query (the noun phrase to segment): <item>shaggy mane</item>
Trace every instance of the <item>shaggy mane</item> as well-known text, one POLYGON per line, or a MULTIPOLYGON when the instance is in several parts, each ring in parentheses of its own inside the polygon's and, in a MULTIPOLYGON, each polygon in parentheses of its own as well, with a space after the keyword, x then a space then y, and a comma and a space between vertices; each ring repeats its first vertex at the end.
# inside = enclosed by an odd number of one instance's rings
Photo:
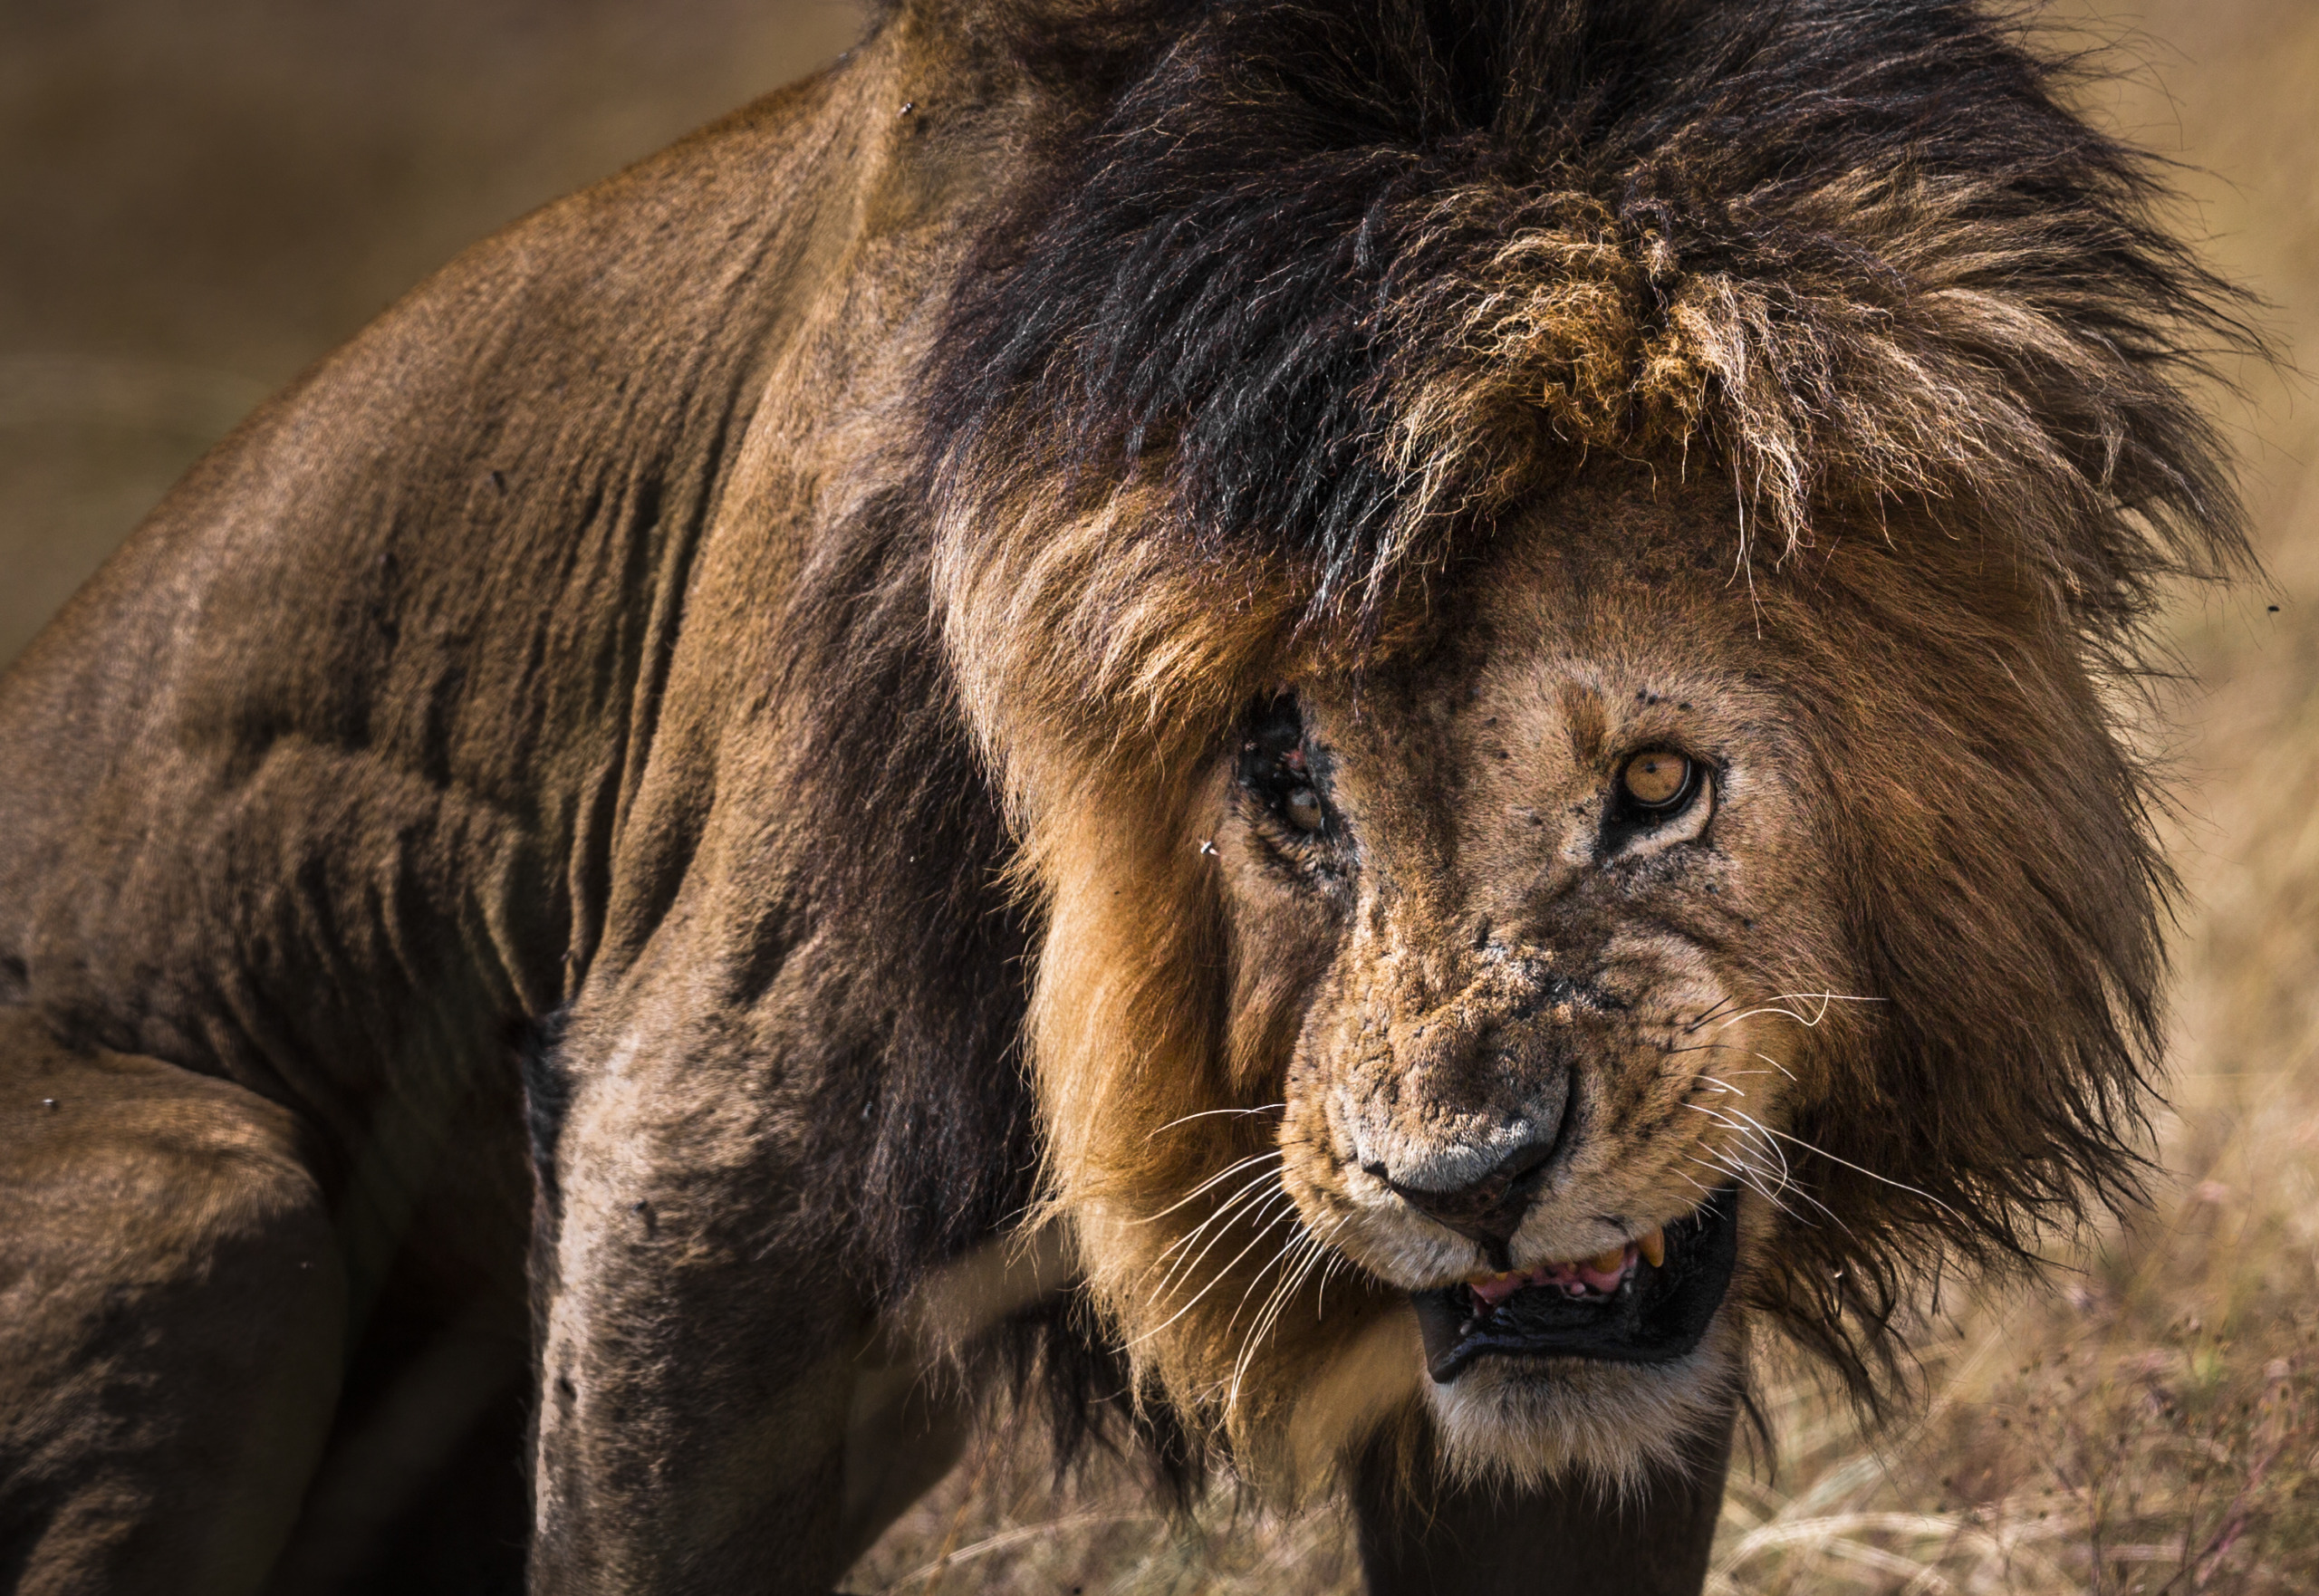
MULTIPOLYGON (((973 11, 1043 98, 1043 136, 967 256, 923 380, 924 492, 937 516, 932 584, 965 713, 1005 785, 1046 937, 1028 1025, 1056 1209, 1072 1216, 1100 1299, 1133 1322, 1126 1212, 1150 1214, 1248 1139, 1211 1120, 1204 1156, 1152 1150, 1158 1125, 1246 1100, 1223 1062, 1214 905, 1184 872, 1181 784, 1255 691, 1319 661, 1358 667, 1487 554, 1514 513, 1597 463, 1729 484, 1739 511, 1738 570, 1850 534, 1966 543, 2006 568, 2038 613, 2021 621, 2093 684, 2144 666, 2141 625, 2167 578, 2226 574, 2249 559, 2226 451, 2190 395, 2219 356, 2258 350, 2237 296, 2160 226, 2160 169, 2065 107, 2074 63, 2039 51, 2020 22, 1960 0, 1246 0, 1110 5, 1025 3, 973 11), (1131 935, 1103 919, 1124 889, 1144 904, 1131 935)), ((2087 928, 2065 888, 2015 916, 2064 1017, 2023 1040, 2046 1072, 2016 1123, 1892 1124, 1974 1054, 1972 993, 1936 995, 1909 965, 1958 928, 1930 909, 1857 928, 1867 962, 1925 1000, 1877 1034, 1883 1063, 1800 1128, 1896 1178, 1814 1159, 1813 1186, 1860 1226, 1808 1235, 1766 1306, 1872 1400, 1893 1364, 1895 1309, 1952 1249, 1977 1262, 2026 1257, 2043 1225, 2132 1199, 2159 1018, 2156 911, 2167 890, 2130 756, 2105 744, 2096 774, 2129 816, 2093 903, 2131 923, 2087 928)), ((1172 1392, 1215 1397, 1164 1340, 1136 1356, 1172 1392)), ((2031 891, 1992 859, 1959 913, 2031 891)), ((2106 729, 2090 688, 2052 711, 2106 729)), ((1991 999, 1997 1021, 2035 1009, 2027 988, 1991 999)))
POLYGON ((2238 300, 2153 218, 2167 192, 2152 160, 2088 126, 2060 101, 2074 65, 2036 53, 2020 24, 1954 0, 1800 0, 1751 6, 1698 0, 1276 2, 1016 12, 1017 49, 1099 83, 1131 80, 1115 101, 1063 101, 1041 154, 963 276, 937 364, 930 434, 951 467, 1121 481, 1150 461, 1166 485, 1165 519, 1204 547, 1280 553, 1308 574, 1315 604, 1374 603, 1593 450, 1727 473, 1775 553, 1809 542, 1815 510, 1921 505, 1949 524, 1998 529, 2097 632, 2139 610, 2160 572, 2211 572, 2245 553, 2226 452, 2182 388, 2213 353, 2249 347, 2238 300))

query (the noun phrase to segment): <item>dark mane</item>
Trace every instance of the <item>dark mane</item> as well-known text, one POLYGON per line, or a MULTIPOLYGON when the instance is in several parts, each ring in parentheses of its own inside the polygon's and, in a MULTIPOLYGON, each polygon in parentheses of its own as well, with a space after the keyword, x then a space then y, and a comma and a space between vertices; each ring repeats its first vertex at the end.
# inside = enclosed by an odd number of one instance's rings
POLYGON ((0 683, 0 1162, 25 1312, 0 1370, 7 1559, 40 1589, 327 1582, 428 1590, 463 1559, 538 1586, 831 1589, 948 1459, 984 1395, 1044 1397, 1058 1454, 1132 1445, 1182 1499, 1221 1469, 1276 1506, 1340 1500, 1381 1587, 1479 1588, 1540 1562, 1576 1585, 1696 1589, 1756 1329, 1779 1330, 1872 1409, 1910 1394, 1906 1332, 1949 1269, 2028 1270, 2058 1232, 2141 1196, 2160 1057, 2170 876, 2132 706, 2162 586, 2248 562, 2228 461, 2199 401, 2223 360, 2259 350, 2239 298, 2168 230, 2163 169, 2074 113, 2078 67, 1977 0, 899 0, 854 53, 469 250, 240 426, 172 492, 0 683))
MULTIPOLYGON (((1741 562, 1781 562, 1851 530, 1922 559, 1885 601, 1951 682, 1950 734, 2001 748, 2040 716, 2083 738, 2098 765, 2049 876, 1987 838, 1959 843, 1892 793, 1885 826, 1956 873, 1941 903, 1864 841, 1848 862, 1862 901, 1853 952, 1893 1001, 1889 1019, 1860 1022, 1876 1062, 1798 1123, 1807 1139, 1858 1156, 1804 1160, 1822 1198, 1874 1222, 1804 1235, 1766 1303, 1870 1396, 1909 1280, 1937 1276, 1948 1248, 1980 1263, 2028 1257, 2043 1225, 2134 1200, 2161 1006, 2157 914, 2171 886, 2147 827, 2143 779, 2088 685, 2148 668, 2142 625, 2165 579, 2228 574, 2249 559, 2228 455, 2192 397, 2222 357, 2261 351, 2241 297, 2165 228, 2163 169, 2068 108, 2080 64, 2040 49, 2022 22, 1968 0, 1329 0, 1110 7, 1027 3, 978 11, 1045 97, 1044 133, 969 253, 923 378, 922 454, 948 561, 994 593, 1043 568, 1055 589, 1013 612, 1070 617, 997 664, 996 629, 967 652, 1000 716, 1090 741, 1123 718, 1205 726, 1230 699, 1223 664, 1167 697, 1119 662, 1168 658, 1167 627, 1212 630, 1184 659, 1252 660, 1272 602, 1298 636, 1373 637, 1489 548, 1509 514, 1605 458, 1731 483, 1741 562), (1939 1093, 1994 1026, 2023 1081, 1934 1124, 1891 1113, 1887 1093, 1939 1093), (2030 637, 2075 682, 2033 702, 1961 639, 2030 637), (1021 545, 1131 495, 1133 513, 1040 568, 1021 545), (2001 601, 1938 548, 1963 541, 2028 595, 2001 601), (1247 595, 1230 621, 1198 620, 1204 572, 1247 595), (1994 931, 1979 955, 1955 940, 1977 918, 1994 931)), ((2034 803, 2039 782, 1959 751, 1953 790, 2034 803)))
POLYGON ((1696 0, 1273 0, 1269 3, 1015 9, 1014 39, 1059 99, 1047 143, 962 278, 934 375, 929 432, 941 457, 1116 481, 1141 462, 1164 471, 1176 522, 1194 540, 1277 550, 1310 571, 1317 604, 1383 597, 1399 575, 1486 534, 1494 510, 1592 451, 1679 457, 1727 474, 1780 544, 1807 541, 1815 511, 1908 502, 2004 526, 2097 631, 2140 610, 2158 572, 2213 569, 2244 549, 2223 450, 2179 389, 2211 353, 2247 346, 2237 299, 2153 219, 2165 190, 2151 161, 2084 122, 2061 102, 2073 68, 2035 50, 2020 24, 1959 0, 1795 0, 1762 6, 1696 0), (1478 386, 1455 415, 1428 411, 1442 384, 1478 386), (1508 263, 1507 245, 1526 239, 1556 253, 1508 263))

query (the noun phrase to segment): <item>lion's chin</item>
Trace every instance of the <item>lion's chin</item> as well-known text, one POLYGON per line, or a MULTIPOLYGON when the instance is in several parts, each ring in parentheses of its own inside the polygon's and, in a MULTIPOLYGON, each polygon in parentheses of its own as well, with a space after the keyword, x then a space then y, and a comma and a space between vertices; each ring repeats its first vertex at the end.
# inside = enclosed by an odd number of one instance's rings
POLYGON ((1461 1286, 1412 1293, 1422 1337, 1429 1394, 1450 1463, 1459 1472, 1531 1483, 1580 1469, 1612 1482, 1635 1482, 1651 1466, 1679 1466, 1728 1407, 1738 1376, 1737 1337, 1724 1306, 1738 1254, 1738 1207, 1737 1191, 1726 1189, 1666 1231, 1663 1261, 1647 1267, 1633 1259, 1590 1289, 1584 1271, 1549 1270, 1547 1283, 1496 1290, 1461 1286))
POLYGON ((1585 1475, 1621 1493, 1640 1490, 1653 1471, 1689 1469, 1707 1461, 1740 1389, 1743 1363, 1735 1316, 1724 1312, 1692 1352, 1673 1361, 1649 1365, 1608 1363, 1578 1359, 1482 1360, 1450 1382, 1425 1382, 1445 1461, 1454 1476, 1474 1482, 1496 1481, 1530 1489, 1575 1475, 1585 1475))

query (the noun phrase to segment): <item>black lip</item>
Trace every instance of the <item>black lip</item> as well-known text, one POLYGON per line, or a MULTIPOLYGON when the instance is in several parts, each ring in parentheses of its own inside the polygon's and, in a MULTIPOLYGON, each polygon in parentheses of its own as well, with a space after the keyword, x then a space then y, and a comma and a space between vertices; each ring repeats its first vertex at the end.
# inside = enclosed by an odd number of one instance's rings
POLYGON ((1571 1298, 1558 1290, 1535 1286, 1517 1292, 1487 1314, 1477 1314, 1471 1292, 1462 1285, 1413 1293, 1429 1373, 1437 1383, 1448 1383, 1476 1359, 1485 1356, 1565 1357, 1633 1363, 1666 1363, 1695 1350, 1724 1300, 1737 1262, 1738 1192, 1726 1187, 1690 1215, 1666 1228, 1666 1263, 1655 1268, 1641 1262, 1617 1293, 1607 1297, 1571 1298))

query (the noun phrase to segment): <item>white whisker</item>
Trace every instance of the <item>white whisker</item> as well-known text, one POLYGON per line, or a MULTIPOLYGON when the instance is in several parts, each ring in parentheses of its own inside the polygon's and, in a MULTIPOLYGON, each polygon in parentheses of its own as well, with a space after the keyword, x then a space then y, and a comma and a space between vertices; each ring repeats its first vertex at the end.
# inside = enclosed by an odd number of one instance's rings
POLYGON ((1148 1293, 1148 1300, 1156 1302, 1169 1293, 1180 1275, 1191 1271, 1222 1236, 1230 1233, 1239 1220, 1267 1206, 1279 1187, 1253 1181, 1195 1228, 1174 1242, 1145 1269, 1146 1275, 1160 1269, 1160 1278, 1148 1293))
MULTIPOLYGON (((1273 1210, 1285 1199, 1294 1206, 1285 1188, 1275 1187, 1249 1198, 1236 1199, 1236 1205, 1246 1200, 1246 1206, 1234 1223, 1223 1226, 1195 1253, 1188 1253, 1177 1261, 1153 1294, 1157 1296, 1167 1292, 1180 1272, 1187 1281, 1197 1271, 1200 1264, 1239 1224, 1255 1222, 1273 1210)), ((1267 1220, 1257 1227, 1256 1234, 1262 1235, 1273 1221, 1267 1220)), ((1212 1224, 1225 1215, 1220 1212, 1207 1223, 1212 1224)), ((1245 1256, 1245 1250, 1231 1262, 1236 1263, 1239 1256, 1245 1256)))
POLYGON ((1267 1159, 1285 1158, 1285 1150, 1275 1149, 1244 1158, 1208 1178, 1177 1201, 1167 1207, 1134 1221, 1137 1225, 1150 1223, 1177 1211, 1234 1174, 1267 1159))
POLYGON ((1293 1272, 1286 1273, 1252 1326, 1235 1365, 1227 1400, 1236 1404, 1242 1380, 1255 1356, 1306 1278, 1326 1255, 1326 1246, 1309 1229, 1302 1233, 1311 1245, 1293 1272))
POLYGON ((1930 1203, 1953 1216, 1957 1216, 1957 1211, 1948 1204, 1919 1187, 1883 1176, 1833 1154, 1806 1140, 1784 1132, 1775 1131, 1771 1133, 1783 1139, 1887 1186, 1910 1193, 1930 1203))
MULTIPOLYGON (((1274 1255, 1251 1272, 1251 1276, 1223 1331, 1227 1334, 1235 1328, 1256 1286, 1268 1273, 1277 1268, 1282 1270, 1281 1279, 1285 1279, 1290 1270, 1289 1261, 1301 1256, 1304 1250, 1313 1240, 1309 1228, 1300 1226, 1274 1255)), ((1268 1293, 1265 1303, 1269 1303, 1272 1295, 1268 1293)), ((1263 1309, 1259 1308, 1257 1316, 1261 1319, 1263 1309)), ((1276 1280, 1273 1291, 1279 1289, 1276 1280)))
POLYGON ((1883 998, 1828 993, 1775 995, 1758 1006, 1745 1010, 1722 1021, 1717 1029, 1721 1030, 1759 1014, 1773 1014, 1784 1016, 1808 1029, 1815 1029, 1824 1020, 1832 1005, 1838 1003, 1884 1003, 1883 998), (1786 1002, 1817 1003, 1818 1006, 1809 1018, 1791 1008, 1784 1006, 1786 1002))
MULTIPOLYGON (((1831 1005, 1838 1003, 1883 1003, 1882 997, 1821 992, 1817 993, 1775 993, 1760 1000, 1762 1006, 1751 1008, 1725 1019, 1720 1029, 1758 1014, 1781 1014, 1811 1029, 1819 1025, 1831 1005), (1819 1005, 1810 1020, 1783 1005, 1789 1003, 1819 1005)), ((1694 1034, 1701 1027, 1721 1016, 1738 999, 1727 997, 1697 1016, 1684 1030, 1685 1034, 1694 1034)))
MULTIPOLYGON (((1736 1044, 1708 1042, 1688 1047, 1666 1049, 1667 1055, 1672 1057, 1693 1052, 1729 1051, 1737 1052, 1759 1060, 1771 1066, 1771 1070, 1795 1082, 1796 1077, 1783 1062, 1756 1049, 1740 1047, 1736 1044)), ((1772 1072, 1764 1071, 1737 1072, 1759 1076, 1772 1072)))
MULTIPOLYGON (((1341 1270, 1352 1268, 1352 1261, 1348 1255, 1333 1246, 1330 1259, 1323 1271, 1316 1293, 1315 1306, 1316 1319, 1324 1312, 1326 1287, 1341 1270)), ((1332 1226, 1328 1235, 1333 1244, 1335 1234, 1352 1217, 1349 1213, 1337 1217, 1332 1226)))
MULTIPOLYGON (((1292 1198, 1285 1213, 1275 1215, 1257 1228, 1248 1243, 1210 1277, 1208 1283, 1165 1321, 1127 1341, 1122 1350, 1131 1349, 1169 1328, 1194 1307, 1244 1259, 1283 1218, 1294 1216, 1295 1208, 1292 1198)), ((1275 1195, 1280 1197, 1287 1197, 1288 1194, 1284 1190, 1275 1195)))
MULTIPOLYGON (((1153 1269, 1167 1262, 1171 1255, 1178 1255, 1154 1291, 1154 1295, 1165 1292, 1179 1270, 1198 1261, 1188 1250, 1210 1227, 1224 1222, 1243 1207, 1254 1201, 1258 1207, 1268 1206, 1271 1195, 1284 1191, 1271 1172, 1252 1178, 1193 1229, 1175 1240, 1150 1264, 1153 1269)), ((1218 1238, 1232 1227, 1227 1222, 1217 1233, 1218 1238)), ((1205 1246, 1198 1255, 1206 1256, 1205 1246)), ((1207 1245, 1213 1247, 1213 1237, 1207 1245)))
POLYGON ((1809 1223, 1795 1214, 1777 1194, 1763 1186, 1763 1173, 1743 1161, 1728 1163, 1714 1159, 1703 1159, 1686 1154, 1689 1161, 1736 1178, 1781 1213, 1804 1224, 1809 1223))
POLYGON ((1285 1111, 1287 1105, 1283 1101, 1249 1108, 1224 1108, 1208 1110, 1181 1116, 1157 1128, 1146 1136, 1147 1141, 1173 1128, 1196 1120, 1210 1117, 1226 1116, 1246 1116, 1285 1111))
POLYGON ((1726 1115, 1718 1110, 1697 1104, 1683 1104, 1686 1108, 1707 1116, 1736 1132, 1746 1141, 1761 1146, 1779 1166, 1778 1184, 1783 1191, 1792 1183, 1792 1176, 1784 1153, 1758 1122, 1735 1110, 1736 1119, 1726 1115))

